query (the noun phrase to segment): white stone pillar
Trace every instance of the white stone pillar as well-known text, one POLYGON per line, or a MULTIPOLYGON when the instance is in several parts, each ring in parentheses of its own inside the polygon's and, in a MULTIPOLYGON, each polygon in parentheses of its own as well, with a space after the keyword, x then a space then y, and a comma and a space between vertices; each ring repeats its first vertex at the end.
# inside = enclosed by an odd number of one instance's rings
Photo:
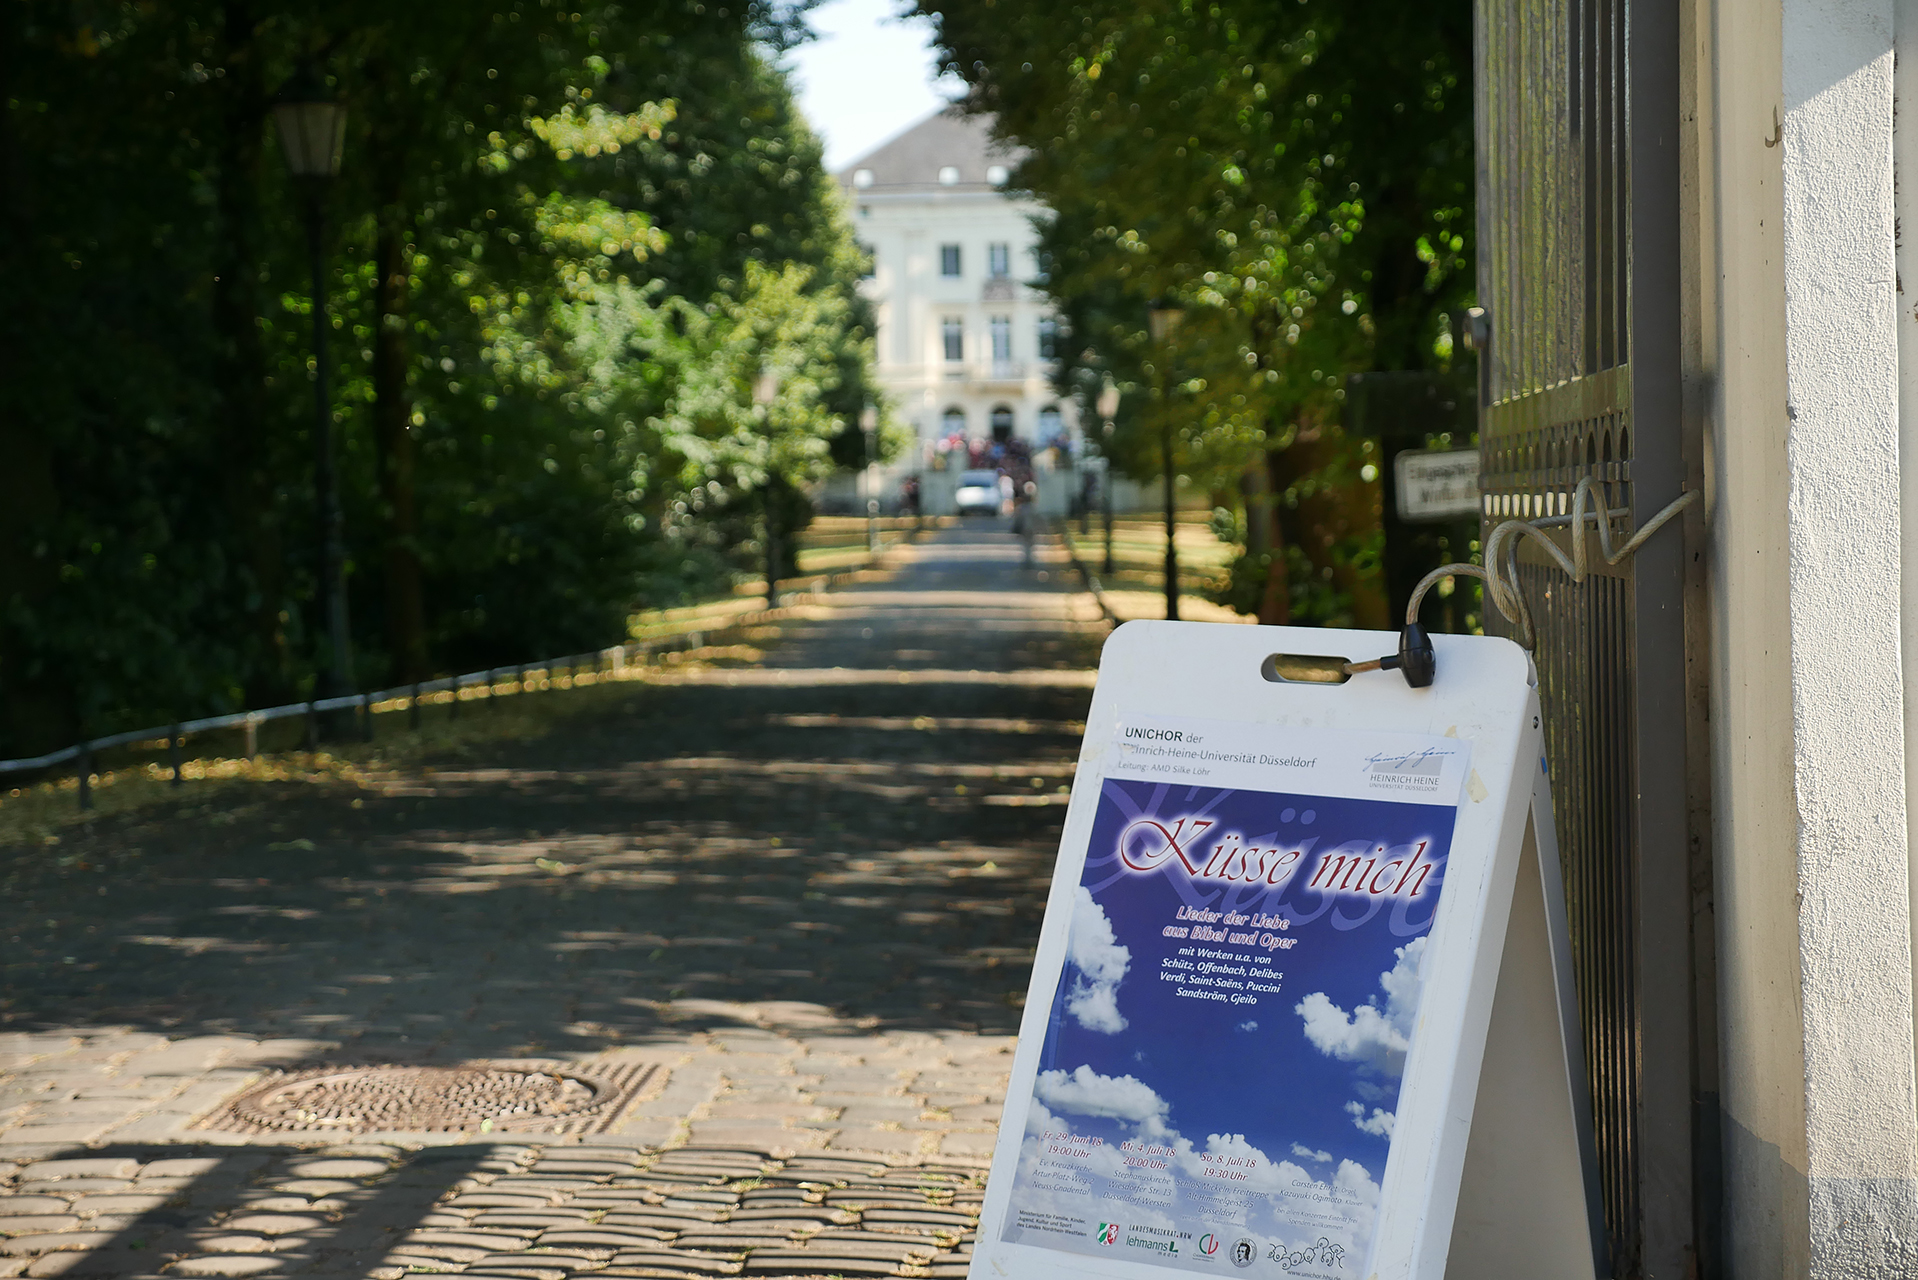
POLYGON ((1811 1276, 1918 1276, 1918 1099, 1914 1095, 1910 871, 1907 857, 1901 621, 1899 395, 1893 170, 1893 0, 1783 0, 1781 146, 1786 366, 1792 778, 1796 812, 1797 904, 1811 1276))

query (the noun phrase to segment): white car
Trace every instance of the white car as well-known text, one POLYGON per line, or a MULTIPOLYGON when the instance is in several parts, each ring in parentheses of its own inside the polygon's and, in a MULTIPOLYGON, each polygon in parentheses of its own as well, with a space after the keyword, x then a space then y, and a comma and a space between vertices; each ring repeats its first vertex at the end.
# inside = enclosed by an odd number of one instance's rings
POLYGON ((966 470, 959 475, 955 498, 958 512, 961 516, 973 514, 999 515, 1002 511, 1002 492, 999 475, 995 470, 966 470))

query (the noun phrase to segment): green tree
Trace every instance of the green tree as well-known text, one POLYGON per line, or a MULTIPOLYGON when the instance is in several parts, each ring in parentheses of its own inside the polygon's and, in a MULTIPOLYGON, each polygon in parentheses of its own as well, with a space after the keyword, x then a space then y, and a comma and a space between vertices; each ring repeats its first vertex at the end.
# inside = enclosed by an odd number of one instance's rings
POLYGON ((675 1, 646 10, 505 0, 475 5, 376 6, 366 1, 190 0, 176 6, 24 0, 2 13, 1 280, 17 305, 1 321, 9 365, 0 394, 10 555, 0 569, 0 753, 42 749, 85 735, 291 695, 309 686, 314 655, 308 278, 296 196, 270 139, 271 94, 303 64, 323 74, 350 109, 346 167, 328 197, 328 314, 339 370, 332 394, 349 528, 354 637, 364 680, 513 661, 618 640, 635 604, 727 585, 753 559, 753 533, 735 518, 763 488, 802 483, 870 400, 870 319, 855 294, 859 260, 818 154, 767 54, 798 37, 803 8, 675 1), (679 450, 716 362, 765 314, 797 332, 793 399, 774 458, 735 460, 708 477, 679 450))
POLYGON ((1007 10, 992 0, 924 0, 951 68, 969 81, 969 107, 993 114, 999 134, 1028 151, 1016 177, 1054 211, 1043 233, 1053 266, 1046 284, 1075 326, 1064 377, 1084 396, 1109 377, 1141 390, 1114 446, 1129 471, 1149 476, 1162 413, 1174 414, 1184 465, 1215 491, 1243 472, 1248 548, 1236 571, 1233 601, 1273 620, 1382 623, 1374 462, 1338 423, 1345 374, 1367 369, 1450 366, 1452 322, 1469 299, 1471 152, 1469 5, 1385 0, 1285 4, 1091 3, 1007 10), (1145 309, 1156 299, 1186 308, 1178 343, 1155 351, 1145 335, 1145 309))

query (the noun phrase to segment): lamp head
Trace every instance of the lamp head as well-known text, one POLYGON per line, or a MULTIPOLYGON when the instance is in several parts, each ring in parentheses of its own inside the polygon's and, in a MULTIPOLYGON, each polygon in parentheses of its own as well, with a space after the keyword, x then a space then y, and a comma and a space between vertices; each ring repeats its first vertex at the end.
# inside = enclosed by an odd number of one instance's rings
POLYGON ((1109 380, 1104 385, 1096 401, 1096 411, 1101 418, 1109 421, 1116 416, 1120 402, 1120 392, 1115 383, 1109 380))
POLYGON ((273 114, 288 167, 296 178, 322 180, 337 177, 342 162, 347 108, 333 97, 309 66, 304 66, 282 87, 273 104, 273 114))
POLYGON ((1183 316, 1183 309, 1175 301, 1163 298, 1154 301, 1149 305, 1148 314, 1149 329, 1154 343, 1163 344, 1177 328, 1183 316))

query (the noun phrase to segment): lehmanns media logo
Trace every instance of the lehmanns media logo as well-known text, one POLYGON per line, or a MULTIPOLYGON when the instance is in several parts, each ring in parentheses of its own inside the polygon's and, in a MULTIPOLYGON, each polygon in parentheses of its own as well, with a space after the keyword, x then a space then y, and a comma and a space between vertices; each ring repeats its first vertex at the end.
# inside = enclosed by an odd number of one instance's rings
POLYGON ((1100 1223, 1095 1234, 1096 1242, 1104 1246, 1111 1246, 1117 1243, 1120 1227, 1115 1223, 1100 1223))

